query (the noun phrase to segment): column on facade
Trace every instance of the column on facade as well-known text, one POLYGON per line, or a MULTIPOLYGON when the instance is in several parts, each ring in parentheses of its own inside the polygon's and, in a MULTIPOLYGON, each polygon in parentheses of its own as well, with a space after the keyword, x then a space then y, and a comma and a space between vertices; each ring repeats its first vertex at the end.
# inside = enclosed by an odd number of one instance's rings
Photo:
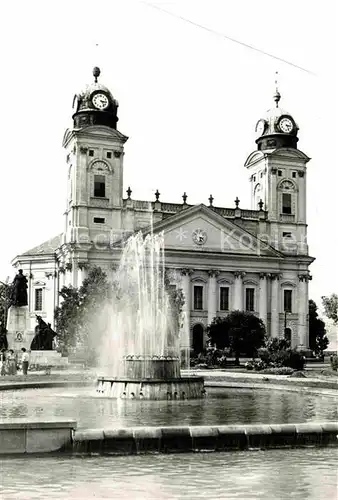
POLYGON ((308 348, 309 344, 308 321, 308 282, 312 278, 307 274, 299 274, 298 300, 298 348, 308 348))
POLYGON ((180 345, 182 349, 186 348, 190 348, 191 344, 190 337, 190 321, 191 299, 191 281, 190 277, 193 271, 190 269, 181 269, 181 284, 184 297, 184 304, 182 308, 182 314, 183 318, 181 331, 180 334, 180 345))
POLYGON ((73 281, 72 276, 73 278, 72 271, 73 267, 71 262, 67 262, 65 266, 65 286, 69 287, 67 286, 73 285, 73 281))
POLYGON ((245 275, 245 273, 240 271, 235 271, 234 274, 235 281, 234 282, 234 292, 233 309, 236 310, 243 310, 243 279, 245 275))
POLYGON ((59 285, 60 291, 62 287, 65 286, 66 279, 65 276, 66 271, 64 267, 62 266, 60 266, 58 271, 59 275, 59 285))
POLYGON ((55 300, 55 271, 47 271, 45 274, 47 280, 45 290, 44 305, 44 309, 47 315, 47 319, 51 324, 53 328, 54 324, 54 320, 55 300))
POLYGON ((306 223, 306 200, 305 181, 305 177, 304 179, 305 172, 301 171, 298 172, 299 177, 298 182, 298 222, 301 223, 306 223))
POLYGON ((87 276, 88 264, 87 262, 79 261, 77 264, 77 287, 80 287, 87 276))
POLYGON ((216 316, 218 307, 217 306, 217 276, 219 276, 219 271, 211 270, 209 270, 208 273, 209 277, 208 288, 208 323, 209 325, 216 316))
POLYGON ((265 273, 260 273, 260 278, 259 299, 259 316, 262 320, 267 329, 267 274, 265 273))
POLYGON ((277 185, 277 168, 273 167, 271 169, 271 174, 270 178, 271 186, 269 200, 269 206, 267 207, 269 211, 269 216, 271 213, 271 218, 275 220, 278 219, 278 210, 279 210, 278 206, 277 185))
POLYGON ((280 310, 279 303, 279 285, 280 287, 279 281, 280 275, 275 273, 276 274, 271 274, 271 313, 270 336, 273 338, 279 338, 279 308, 280 310))

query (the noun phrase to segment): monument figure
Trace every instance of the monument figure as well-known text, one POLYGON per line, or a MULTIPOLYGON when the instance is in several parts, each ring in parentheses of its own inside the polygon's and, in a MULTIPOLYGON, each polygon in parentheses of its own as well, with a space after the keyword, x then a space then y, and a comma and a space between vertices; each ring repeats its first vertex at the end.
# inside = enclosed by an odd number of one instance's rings
POLYGON ((50 322, 47 324, 42 318, 41 316, 36 315, 36 319, 38 324, 35 328, 35 335, 31 343, 30 350, 53 350, 53 339, 57 334, 52 330, 50 322))
POLYGON ((27 306, 28 304, 27 290, 28 286, 28 282, 27 278, 23 274, 23 270, 19 269, 18 273, 15 277, 11 287, 10 305, 16 307, 27 306))

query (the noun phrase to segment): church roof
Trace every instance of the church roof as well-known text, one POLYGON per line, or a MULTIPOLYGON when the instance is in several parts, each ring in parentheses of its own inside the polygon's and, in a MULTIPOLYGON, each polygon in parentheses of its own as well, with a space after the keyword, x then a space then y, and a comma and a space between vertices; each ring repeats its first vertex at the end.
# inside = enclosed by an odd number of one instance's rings
POLYGON ((28 256, 32 256, 46 254, 50 254, 55 252, 57 248, 61 245, 61 241, 62 233, 48 240, 37 246, 36 246, 25 252, 21 255, 28 256))

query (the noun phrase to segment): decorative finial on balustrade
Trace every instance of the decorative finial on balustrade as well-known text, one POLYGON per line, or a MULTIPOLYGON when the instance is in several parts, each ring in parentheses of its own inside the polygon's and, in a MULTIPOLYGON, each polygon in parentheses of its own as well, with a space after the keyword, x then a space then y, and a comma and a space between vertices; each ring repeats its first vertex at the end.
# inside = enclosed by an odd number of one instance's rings
POLYGON ((187 197, 188 197, 185 191, 183 195, 182 196, 184 205, 185 204, 186 204, 187 197))
POLYGON ((238 197, 239 196, 236 196, 235 203, 236 208, 239 208, 239 205, 240 201, 238 197))
POLYGON ((209 206, 212 207, 213 205, 213 201, 214 199, 211 193, 210 196, 208 200, 209 200, 209 206))
POLYGON ((129 200, 131 197, 132 191, 130 187, 130 185, 126 191, 128 198, 129 200))
POLYGON ((258 204, 260 212, 261 211, 263 210, 264 202, 262 200, 261 198, 258 204))
POLYGON ((160 191, 159 193, 158 188, 155 193, 156 202, 157 201, 159 201, 160 191))

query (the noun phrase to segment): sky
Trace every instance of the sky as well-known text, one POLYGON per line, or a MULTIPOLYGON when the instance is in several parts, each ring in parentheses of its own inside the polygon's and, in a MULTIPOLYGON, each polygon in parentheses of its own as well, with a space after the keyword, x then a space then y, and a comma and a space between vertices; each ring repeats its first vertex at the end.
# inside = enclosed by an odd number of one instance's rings
POLYGON ((0 33, 1 50, 0 93, 2 97, 0 127, 1 138, 0 209, 1 242, 0 247, 0 281, 15 274, 10 262, 15 256, 63 231, 67 170, 62 140, 65 129, 71 125, 73 95, 93 80, 92 69, 97 64, 101 69, 100 81, 109 87, 119 102, 119 130, 130 138, 125 147, 124 190, 130 185, 135 199, 154 199, 154 192, 159 189, 162 201, 181 203, 184 190, 188 195, 188 203, 207 203, 211 193, 216 206, 233 207, 236 196, 241 200, 240 207, 250 208, 250 186, 244 161, 255 148, 255 124, 273 104, 275 72, 279 74, 280 105, 291 113, 299 126, 299 148, 311 158, 308 168, 307 185, 308 194, 307 211, 310 254, 317 258, 311 267, 310 297, 319 304, 321 296, 338 291, 337 239, 337 88, 337 1, 286 0, 281 3, 264 0, 154 0, 152 4, 193 22, 188 22, 163 12, 140 0, 50 1, 2 1, 0 13, 3 22, 0 33), (274 58, 222 37, 219 33, 272 54, 274 58), (191 23, 203 25, 211 31, 196 26, 191 23), (281 62, 278 58, 288 61, 294 65, 281 62))

